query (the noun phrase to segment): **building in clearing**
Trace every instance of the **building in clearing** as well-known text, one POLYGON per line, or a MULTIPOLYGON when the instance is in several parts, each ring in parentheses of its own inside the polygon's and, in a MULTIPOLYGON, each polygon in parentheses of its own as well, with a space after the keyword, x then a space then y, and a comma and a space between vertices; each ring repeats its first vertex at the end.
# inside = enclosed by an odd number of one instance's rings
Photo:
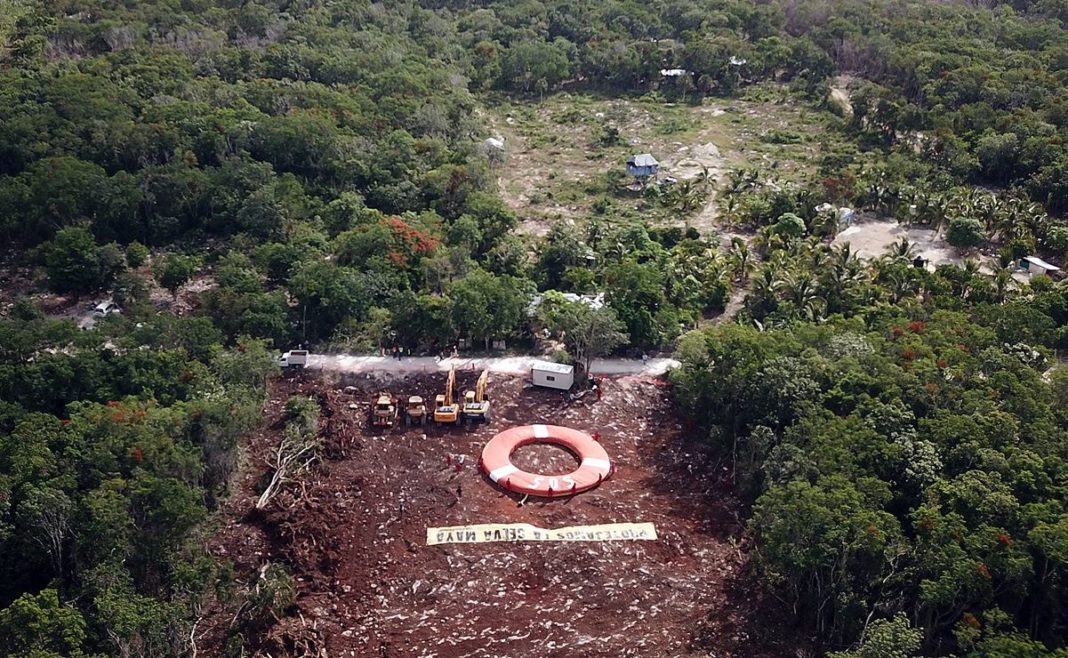
POLYGON ((659 167, 659 162, 650 154, 636 154, 627 160, 627 170, 628 174, 636 178, 645 179, 656 175, 659 167))
POLYGON ((533 385, 563 390, 569 390, 574 382, 574 366, 550 362, 538 361, 531 367, 531 376, 533 385))
POLYGON ((1031 274, 1042 274, 1049 275, 1061 269, 1035 256, 1028 256, 1023 258, 1019 262, 1019 267, 1031 274))

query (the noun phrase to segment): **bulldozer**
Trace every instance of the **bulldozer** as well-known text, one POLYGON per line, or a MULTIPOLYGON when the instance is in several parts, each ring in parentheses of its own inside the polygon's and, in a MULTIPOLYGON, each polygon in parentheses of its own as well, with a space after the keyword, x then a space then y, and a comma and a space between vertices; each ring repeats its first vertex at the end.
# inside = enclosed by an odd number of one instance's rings
POLYGON ((425 425, 427 416, 427 410, 426 405, 422 397, 413 395, 408 398, 405 417, 404 418, 405 425, 425 425))
POLYGON ((370 417, 370 422, 373 427, 393 427, 397 421, 398 413, 397 403, 393 396, 387 392, 382 392, 372 398, 371 402, 370 417))
POLYGON ((454 366, 449 372, 444 394, 438 394, 435 398, 435 405, 433 416, 435 422, 443 424, 455 424, 459 422, 460 416, 460 405, 454 403, 453 397, 456 379, 454 366))
POLYGON ((465 391, 462 413, 465 425, 470 425, 476 422, 485 422, 489 420, 490 412, 490 402, 486 394, 486 390, 488 383, 488 370, 483 370, 477 382, 474 390, 465 391))

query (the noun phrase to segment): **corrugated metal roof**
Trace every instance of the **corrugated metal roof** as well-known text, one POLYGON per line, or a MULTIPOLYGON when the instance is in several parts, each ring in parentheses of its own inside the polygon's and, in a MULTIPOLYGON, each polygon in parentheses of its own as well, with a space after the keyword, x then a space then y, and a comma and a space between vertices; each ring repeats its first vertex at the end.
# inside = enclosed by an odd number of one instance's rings
POLYGON ((650 154, 647 153, 643 154, 638 154, 633 156, 628 160, 628 164, 639 167, 645 167, 658 166, 658 161, 650 154))
POLYGON ((1037 257, 1033 256, 1028 256, 1023 258, 1023 260, 1038 266, 1044 269, 1054 271, 1061 269, 1037 257))
MULTIPOLYGON (((573 293, 562 293, 562 297, 567 301, 572 302, 582 302, 594 310, 598 310, 605 305, 605 296, 603 292, 593 295, 581 295, 573 293)), ((540 294, 535 294, 527 308, 528 313, 534 313, 538 307, 544 301, 544 295, 540 294)))

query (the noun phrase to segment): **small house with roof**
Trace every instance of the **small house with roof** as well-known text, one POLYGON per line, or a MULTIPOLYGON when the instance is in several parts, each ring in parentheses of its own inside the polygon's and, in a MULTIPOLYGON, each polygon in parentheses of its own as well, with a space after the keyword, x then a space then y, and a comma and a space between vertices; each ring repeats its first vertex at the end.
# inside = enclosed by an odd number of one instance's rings
POLYGON ((634 177, 643 179, 656 176, 659 166, 659 162, 650 154, 636 154, 627 160, 627 170, 628 174, 634 177))
POLYGON ((1021 259, 1018 264, 1021 269, 1025 270, 1030 274, 1041 274, 1050 275, 1054 272, 1060 271, 1060 268, 1045 261, 1035 256, 1028 256, 1021 259))

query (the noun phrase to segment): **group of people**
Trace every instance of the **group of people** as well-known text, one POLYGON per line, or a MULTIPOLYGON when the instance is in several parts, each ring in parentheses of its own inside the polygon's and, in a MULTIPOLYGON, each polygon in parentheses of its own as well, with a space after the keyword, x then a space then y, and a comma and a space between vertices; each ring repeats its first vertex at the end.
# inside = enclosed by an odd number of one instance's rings
POLYGON ((451 352, 451 355, 444 351, 440 352, 435 358, 437 362, 447 358, 458 358, 459 354, 458 350, 458 346, 453 345, 451 352))

